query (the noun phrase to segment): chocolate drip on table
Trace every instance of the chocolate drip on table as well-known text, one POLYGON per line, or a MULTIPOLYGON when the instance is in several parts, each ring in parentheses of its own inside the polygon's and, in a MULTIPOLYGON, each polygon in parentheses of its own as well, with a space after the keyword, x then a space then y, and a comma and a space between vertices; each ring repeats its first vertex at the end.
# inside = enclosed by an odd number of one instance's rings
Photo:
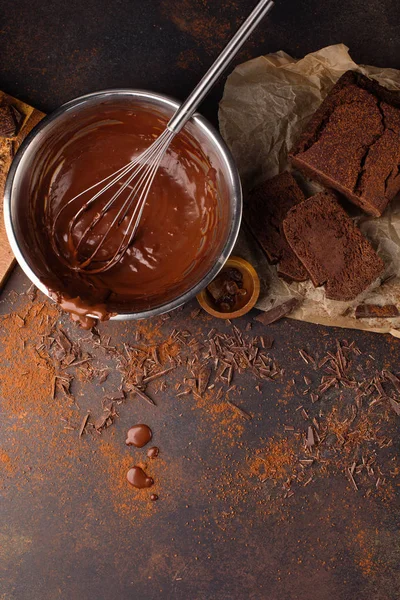
POLYGON ((127 474, 127 479, 130 484, 134 487, 140 489, 149 488, 154 484, 154 480, 145 473, 141 467, 135 466, 129 470, 127 474))
POLYGON ((159 454, 159 448, 157 447, 152 447, 148 449, 147 453, 147 457, 151 459, 152 459, 156 458, 159 454))
POLYGON ((152 438, 152 431, 147 425, 143 424, 138 424, 129 429, 126 440, 126 444, 129 446, 133 445, 138 448, 144 447, 152 438))

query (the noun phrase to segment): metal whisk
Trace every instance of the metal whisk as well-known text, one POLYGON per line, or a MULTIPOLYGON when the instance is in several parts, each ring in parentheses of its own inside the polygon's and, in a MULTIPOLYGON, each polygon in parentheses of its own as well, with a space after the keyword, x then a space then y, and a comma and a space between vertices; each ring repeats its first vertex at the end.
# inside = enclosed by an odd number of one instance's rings
POLYGON ((231 61, 263 18, 270 10, 275 2, 271 0, 261 0, 225 48, 212 66, 188 98, 179 108, 168 123, 165 130, 150 147, 133 160, 115 172, 81 192, 65 204, 55 217, 52 227, 53 246, 59 257, 65 261, 56 240, 57 223, 62 213, 84 196, 93 193, 91 197, 81 206, 69 224, 68 231, 68 239, 74 263, 68 265, 78 271, 95 274, 107 271, 117 264, 122 258, 133 241, 139 226, 149 192, 162 160, 173 139, 185 125, 231 61), (80 250, 88 241, 94 229, 116 203, 123 193, 122 203, 111 223, 95 246, 89 257, 80 261, 80 250), (106 192, 115 188, 115 192, 110 199, 97 213, 94 219, 84 230, 78 242, 74 244, 72 234, 85 212, 99 201, 106 192), (120 228, 127 216, 128 222, 119 245, 110 259, 101 258, 101 251, 114 228, 120 228))

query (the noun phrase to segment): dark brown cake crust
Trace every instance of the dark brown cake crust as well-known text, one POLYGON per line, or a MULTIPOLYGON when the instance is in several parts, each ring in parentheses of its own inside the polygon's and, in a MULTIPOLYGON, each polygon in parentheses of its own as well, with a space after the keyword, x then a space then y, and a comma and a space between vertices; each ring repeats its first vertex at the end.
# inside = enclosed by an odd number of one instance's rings
POLYGON ((367 240, 341 207, 332 193, 322 192, 308 199, 291 209, 283 223, 283 229, 289 244, 309 273, 313 283, 316 287, 326 284, 326 298, 337 300, 348 301, 355 298, 380 276, 384 268, 383 262, 367 240))
POLYGON ((314 115, 290 155, 293 165, 310 177, 340 192, 366 212, 374 216, 381 216, 388 203, 400 190, 400 92, 391 91, 381 86, 375 81, 355 71, 348 71, 338 81, 314 115))
POLYGON ((244 208, 244 217, 250 229, 272 264, 278 263, 278 274, 282 277, 289 280, 302 281, 308 279, 308 274, 301 263, 288 245, 282 230, 282 222, 290 208, 306 199, 291 173, 285 172, 267 181, 253 190, 244 208))

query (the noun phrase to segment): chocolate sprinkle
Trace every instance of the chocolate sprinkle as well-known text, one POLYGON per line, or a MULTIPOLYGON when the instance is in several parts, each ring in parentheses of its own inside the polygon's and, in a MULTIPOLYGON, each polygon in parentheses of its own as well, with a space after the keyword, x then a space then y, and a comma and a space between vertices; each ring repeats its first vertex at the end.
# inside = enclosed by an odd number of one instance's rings
POLYGON ((84 417, 81 424, 79 431, 79 436, 80 438, 83 434, 85 430, 90 416, 90 412, 88 412, 84 417))

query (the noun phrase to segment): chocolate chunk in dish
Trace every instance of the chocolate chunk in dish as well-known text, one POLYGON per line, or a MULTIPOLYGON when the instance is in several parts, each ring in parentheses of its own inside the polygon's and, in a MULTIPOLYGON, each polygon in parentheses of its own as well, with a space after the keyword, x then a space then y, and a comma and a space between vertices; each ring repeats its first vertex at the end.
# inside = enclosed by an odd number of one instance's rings
POLYGON ((239 308, 238 303, 240 304, 240 298, 246 296, 247 292, 243 287, 243 275, 237 268, 226 268, 207 286, 207 291, 210 295, 217 308, 222 312, 230 312, 239 308))
POLYGON ((309 279, 306 270, 288 245, 282 230, 282 223, 290 208, 303 201, 305 197, 291 173, 285 172, 267 181, 253 190, 244 208, 244 217, 251 231, 272 264, 278 263, 278 274, 288 280, 302 281, 309 279))
POLYGON ((290 155, 293 165, 310 177, 340 192, 349 200, 373 216, 381 216, 387 205, 400 190, 400 92, 388 90, 369 78, 355 71, 348 71, 338 81, 314 115, 290 155))
POLYGON ((315 287, 326 284, 326 296, 331 299, 346 301, 354 299, 380 276, 384 268, 383 262, 360 231, 338 203, 334 195, 329 192, 321 192, 291 209, 283 223, 283 229, 289 244, 307 270, 315 287))

